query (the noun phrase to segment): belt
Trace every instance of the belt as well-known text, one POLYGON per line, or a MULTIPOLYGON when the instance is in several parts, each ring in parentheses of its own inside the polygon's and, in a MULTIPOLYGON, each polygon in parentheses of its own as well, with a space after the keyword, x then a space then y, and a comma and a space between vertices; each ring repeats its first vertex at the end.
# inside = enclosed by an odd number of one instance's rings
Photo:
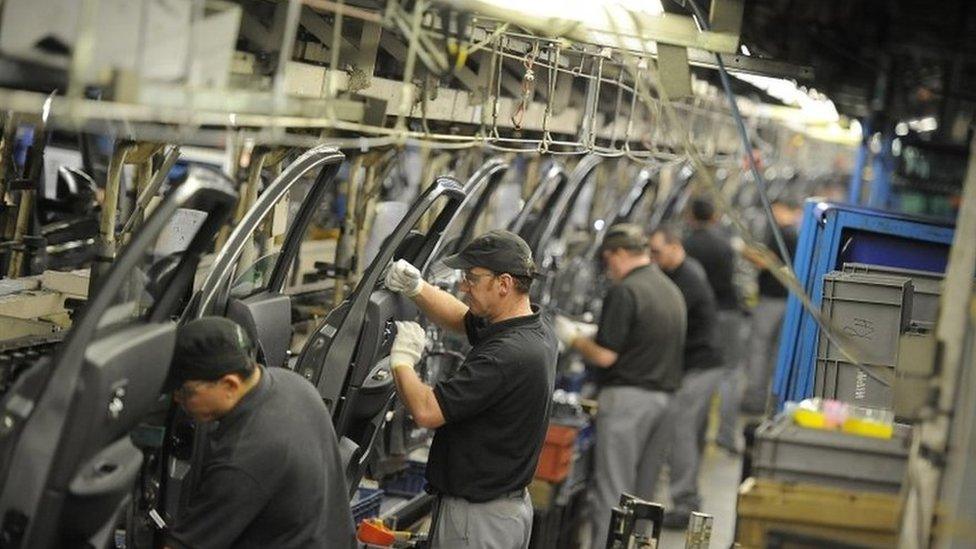
POLYGON ((518 499, 526 496, 527 492, 527 488, 524 488, 503 493, 489 500, 474 502, 462 496, 453 496, 449 494, 439 493, 433 493, 431 494, 437 497, 451 497, 464 500, 473 503, 486 503, 492 501, 503 499, 518 499))

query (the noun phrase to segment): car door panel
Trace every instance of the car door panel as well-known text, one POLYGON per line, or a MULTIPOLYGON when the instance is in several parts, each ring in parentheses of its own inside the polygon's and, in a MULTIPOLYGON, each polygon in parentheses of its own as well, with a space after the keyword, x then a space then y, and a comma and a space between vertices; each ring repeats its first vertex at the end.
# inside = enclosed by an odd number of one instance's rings
POLYGON ((465 196, 463 189, 453 178, 440 177, 418 197, 394 231, 384 240, 379 252, 365 272, 359 284, 343 305, 331 312, 307 342, 296 363, 296 370, 314 383, 331 411, 346 463, 347 482, 351 492, 355 489, 375 446, 395 397, 394 380, 388 364, 389 351, 396 334, 394 319, 415 319, 417 312, 411 301, 382 287, 382 276, 388 264, 395 259, 405 259, 424 270, 449 223, 457 212, 465 196), (441 201, 447 201, 425 235, 412 229, 425 213, 441 201))
POLYGON ((602 276, 598 255, 600 246, 609 228, 616 224, 629 220, 636 206, 651 188, 656 184, 658 171, 654 168, 644 168, 639 171, 627 191, 620 198, 611 210, 612 218, 606 221, 593 236, 589 246, 582 254, 572 257, 566 265, 555 275, 551 293, 550 306, 561 313, 574 317, 580 317, 584 312, 598 313, 594 306, 599 300, 597 282, 602 276))
POLYGON ((403 257, 412 262, 417 261, 425 264, 447 224, 456 212, 464 196, 463 190, 453 178, 441 177, 417 199, 407 215, 384 241, 377 256, 365 272, 357 288, 349 298, 347 307, 341 307, 327 316, 326 320, 307 341, 295 369, 310 379, 318 388, 326 403, 335 415, 342 406, 336 406, 352 370, 364 367, 348 368, 353 362, 370 298, 373 291, 388 291, 378 287, 383 271, 392 259, 403 257), (449 202, 435 221, 429 233, 419 242, 416 237, 407 238, 413 227, 427 210, 443 195, 449 202), (404 241, 411 247, 419 245, 415 257, 395 256, 396 252, 407 251, 400 248, 404 241))
POLYGON ((574 168, 541 229, 539 233, 537 248, 534 252, 537 265, 542 277, 533 288, 531 295, 533 300, 544 307, 548 306, 555 274, 560 253, 558 250, 561 243, 564 230, 568 222, 574 205, 590 175, 603 158, 595 155, 589 155, 582 158, 574 168))
POLYGON ((284 171, 270 183, 254 205, 242 218, 215 259, 214 264, 204 281, 198 296, 194 300, 194 307, 184 316, 192 318, 209 314, 227 315, 242 325, 264 353, 265 364, 269 366, 285 366, 291 337, 291 299, 282 293, 288 271, 300 250, 301 244, 313 217, 324 199, 335 184, 335 177, 345 156, 333 147, 319 146, 307 151, 286 167, 284 171), (306 174, 316 169, 320 170, 288 230, 266 285, 243 297, 230 296, 230 284, 234 268, 258 227, 272 210, 306 174))
POLYGON ((6 419, 6 431, 0 438, 0 455, 7 456, 1 472, 4 481, 0 499, 1 536, 9 546, 39 547, 72 546, 89 543, 101 546, 114 527, 115 516, 132 489, 134 463, 142 458, 137 449, 123 442, 139 420, 158 405, 160 389, 167 374, 175 335, 175 325, 171 320, 181 300, 182 285, 193 276, 200 259, 231 209, 237 194, 225 179, 195 178, 170 191, 121 252, 52 359, 33 372, 18 379, 0 401, 6 419), (174 214, 183 207, 207 213, 165 286, 144 316, 111 325, 102 321, 174 214), (93 463, 101 464, 96 472, 84 466, 93 463))
POLYGON ((568 181, 568 175, 561 163, 554 162, 546 171, 542 179, 535 189, 518 215, 510 225, 509 230, 519 235, 526 241, 533 253, 533 257, 537 258, 539 253, 541 233, 549 216, 553 213, 555 206, 567 185, 568 181))
POLYGON ((230 299, 227 307, 226 316, 241 325, 252 338, 258 350, 259 361, 268 366, 284 366, 288 358, 289 343, 292 335, 292 321, 291 300, 288 295, 270 291, 264 291, 241 299, 230 299))

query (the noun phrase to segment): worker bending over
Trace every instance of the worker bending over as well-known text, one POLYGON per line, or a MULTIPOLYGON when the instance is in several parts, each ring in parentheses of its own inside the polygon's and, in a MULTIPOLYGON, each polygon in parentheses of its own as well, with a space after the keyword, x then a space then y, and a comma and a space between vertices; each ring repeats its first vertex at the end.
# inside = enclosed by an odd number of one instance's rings
POLYGON ((557 342, 549 326, 528 299, 535 268, 528 245, 512 232, 495 230, 473 239, 461 252, 445 259, 446 266, 462 270, 461 287, 465 302, 425 282, 415 267, 402 259, 394 263, 386 275, 386 288, 411 297, 428 318, 443 328, 465 334, 472 347, 459 369, 432 388, 422 382, 414 370, 426 344, 425 331, 414 322, 399 322, 390 358, 399 395, 418 425, 435 430, 426 471, 429 491, 439 496, 430 536, 432 548, 525 548, 529 545, 533 511, 526 487, 531 483, 547 430, 557 355, 557 342))
POLYGON ((350 548, 356 545, 347 489, 331 417, 318 392, 305 378, 285 368, 267 368, 254 361, 255 350, 241 326, 222 317, 203 317, 189 322, 178 329, 175 351, 166 388, 197 423, 218 422, 207 441, 198 481, 186 507, 167 534, 167 547, 194 548, 300 548, 313 547, 350 548))

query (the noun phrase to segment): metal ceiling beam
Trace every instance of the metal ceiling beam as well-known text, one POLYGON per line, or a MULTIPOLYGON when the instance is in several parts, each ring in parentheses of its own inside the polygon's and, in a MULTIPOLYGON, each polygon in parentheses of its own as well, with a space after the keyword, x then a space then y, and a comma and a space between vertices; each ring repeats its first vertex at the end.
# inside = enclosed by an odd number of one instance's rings
MULTIPOLYGON (((803 82, 812 82, 814 78, 814 70, 812 66, 791 64, 786 62, 759 58, 738 54, 722 54, 722 60, 729 72, 734 72, 779 78, 791 79, 803 82)), ((718 69, 714 53, 696 49, 688 48, 688 60, 690 65, 706 68, 718 69)))
MULTIPOLYGON (((300 24, 327 48, 331 48, 333 37, 335 31, 333 25, 327 21, 324 17, 307 7, 303 7, 300 19, 300 24)), ((355 57, 359 56, 360 52, 359 48, 344 37, 340 37, 340 51, 349 53, 355 57)))

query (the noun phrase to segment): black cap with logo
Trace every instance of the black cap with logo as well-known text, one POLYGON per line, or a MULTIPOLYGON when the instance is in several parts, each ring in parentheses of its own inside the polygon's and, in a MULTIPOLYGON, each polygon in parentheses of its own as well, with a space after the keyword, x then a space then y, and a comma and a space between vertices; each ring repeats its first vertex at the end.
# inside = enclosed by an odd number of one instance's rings
POLYGON ((515 233, 503 230, 492 230, 475 238, 470 242, 458 253, 445 258, 444 263, 447 267, 457 269, 469 269, 473 267, 481 267, 499 274, 507 273, 516 276, 533 277, 537 275, 531 251, 527 243, 515 233))
POLYGON ((172 392, 189 380, 214 381, 230 373, 251 371, 254 363, 254 348, 244 329, 236 323, 226 318, 211 316, 193 320, 178 328, 175 348, 168 377, 163 392, 172 392))

